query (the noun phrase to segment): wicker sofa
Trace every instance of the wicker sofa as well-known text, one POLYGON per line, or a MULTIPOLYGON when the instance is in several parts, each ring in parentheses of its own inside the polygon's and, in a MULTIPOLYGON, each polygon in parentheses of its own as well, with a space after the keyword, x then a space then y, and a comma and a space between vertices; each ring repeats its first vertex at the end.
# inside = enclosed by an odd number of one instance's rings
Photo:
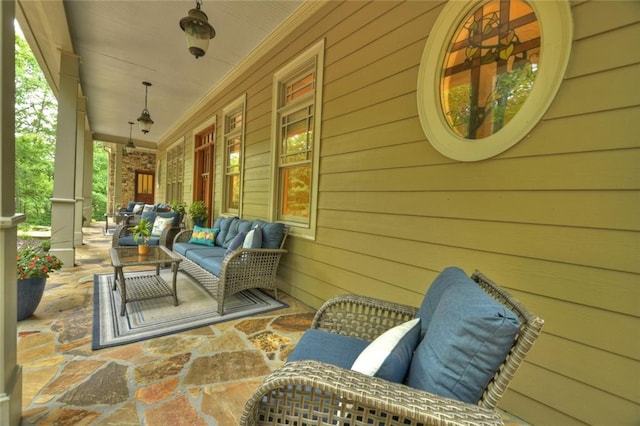
POLYGON ((218 304, 218 314, 223 315, 225 297, 249 288, 259 288, 273 290, 277 299, 276 275, 281 255, 288 252, 283 248, 288 234, 288 227, 280 223, 258 220, 252 221, 240 219, 236 217, 219 217, 212 228, 195 227, 191 230, 185 230, 177 234, 173 243, 173 252, 182 258, 180 269, 192 276, 214 297, 218 304))
POLYGON ((434 281, 419 308, 353 295, 338 296, 326 302, 318 311, 309 330, 305 332, 286 364, 269 375, 248 400, 241 418, 241 425, 273 425, 296 424, 333 425, 502 425, 501 416, 494 410, 518 368, 540 332, 544 321, 531 313, 518 301, 478 271, 468 278, 459 268, 447 268, 434 281), (395 331, 414 323, 387 356, 378 343, 395 331), (375 366, 379 370, 363 372, 362 359, 372 355, 377 356, 382 352, 383 363, 375 366), (409 341, 412 334, 415 341, 402 351, 397 350, 409 341), (500 339, 498 354, 494 354, 494 338, 500 339), (384 376, 392 372, 400 379, 393 381, 384 376), (484 371, 486 362, 495 366, 484 371))

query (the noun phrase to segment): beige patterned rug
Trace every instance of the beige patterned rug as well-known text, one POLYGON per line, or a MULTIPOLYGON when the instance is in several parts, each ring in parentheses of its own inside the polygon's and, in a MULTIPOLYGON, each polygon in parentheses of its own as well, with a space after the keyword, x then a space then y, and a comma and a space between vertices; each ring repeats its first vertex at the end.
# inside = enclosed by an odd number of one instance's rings
MULTIPOLYGON (((94 350, 148 339, 239 318, 262 313, 286 307, 287 305, 274 299, 259 289, 251 289, 229 296, 225 300, 225 313, 222 317, 216 312, 217 302, 200 285, 187 275, 179 272, 177 282, 178 306, 174 306, 172 297, 163 297, 127 303, 125 315, 120 315, 121 298, 119 290, 113 290, 113 274, 98 274, 94 276, 94 309, 92 346, 94 350)), ((171 283, 171 271, 161 271, 161 275, 167 283, 171 283)), ((125 275, 151 275, 155 271, 127 273, 125 275)))

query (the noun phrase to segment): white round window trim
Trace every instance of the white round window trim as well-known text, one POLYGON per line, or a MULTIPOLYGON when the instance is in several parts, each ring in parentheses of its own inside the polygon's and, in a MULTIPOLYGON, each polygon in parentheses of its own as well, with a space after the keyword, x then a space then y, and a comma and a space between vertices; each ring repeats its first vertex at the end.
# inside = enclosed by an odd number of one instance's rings
POLYGON ((446 4, 428 38, 422 57, 418 76, 417 91, 418 113, 422 127, 430 143, 442 154, 450 158, 461 161, 477 161, 492 157, 503 152, 524 138, 534 127, 546 112, 561 85, 569 61, 572 39, 572 23, 570 7, 568 1, 528 1, 535 12, 541 29, 540 66, 531 92, 522 107, 506 126, 493 135, 481 139, 471 140, 460 137, 451 130, 443 114, 439 96, 441 71, 449 44, 460 23, 472 9, 476 8, 482 3, 452 0, 446 4))

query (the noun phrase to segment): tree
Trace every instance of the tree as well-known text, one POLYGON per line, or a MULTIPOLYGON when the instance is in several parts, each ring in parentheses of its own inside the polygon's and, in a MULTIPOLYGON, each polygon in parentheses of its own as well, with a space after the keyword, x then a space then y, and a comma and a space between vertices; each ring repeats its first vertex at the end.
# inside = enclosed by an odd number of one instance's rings
POLYGON ((15 43, 16 90, 15 111, 16 171, 16 191, 17 209, 27 214, 27 223, 41 225, 50 225, 51 219, 50 199, 53 193, 53 175, 54 167, 57 103, 27 43, 20 35, 16 34, 15 43))
POLYGON ((92 208, 93 219, 98 220, 103 220, 106 209, 107 200, 106 200, 108 176, 108 166, 109 156, 100 143, 94 141, 93 160, 93 184, 92 188, 93 210, 92 208))

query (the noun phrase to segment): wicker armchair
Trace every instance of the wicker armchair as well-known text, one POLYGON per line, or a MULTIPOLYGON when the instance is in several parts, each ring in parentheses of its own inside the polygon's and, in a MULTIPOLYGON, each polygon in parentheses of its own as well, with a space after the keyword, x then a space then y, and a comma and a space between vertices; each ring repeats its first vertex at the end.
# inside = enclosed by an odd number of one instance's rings
MULTIPOLYGON (((267 377, 246 403, 241 420, 241 425, 279 425, 283 424, 316 425, 491 425, 502 424, 502 418, 494 409, 507 388, 516 371, 539 334, 544 321, 528 311, 523 305, 477 270, 471 278, 492 297, 513 311, 521 319, 521 327, 506 358, 487 386, 478 404, 471 404, 444 397, 317 361, 298 361, 287 363, 267 377)), ((322 306, 313 320, 312 327, 371 341, 388 329, 415 317, 417 308, 351 295, 333 297, 322 306)))
MULTIPOLYGON (((136 243, 129 241, 133 234, 131 228, 137 224, 141 217, 140 215, 131 215, 123 218, 123 223, 117 226, 112 235, 112 247, 136 245, 136 243)), ((151 244, 155 245, 161 245, 171 250, 173 245, 174 238, 183 229, 179 226, 166 228, 159 237, 151 238, 158 241, 151 244)), ((182 222, 182 217, 180 214, 178 221, 182 222)), ((151 223, 153 226, 153 221, 151 223)))

